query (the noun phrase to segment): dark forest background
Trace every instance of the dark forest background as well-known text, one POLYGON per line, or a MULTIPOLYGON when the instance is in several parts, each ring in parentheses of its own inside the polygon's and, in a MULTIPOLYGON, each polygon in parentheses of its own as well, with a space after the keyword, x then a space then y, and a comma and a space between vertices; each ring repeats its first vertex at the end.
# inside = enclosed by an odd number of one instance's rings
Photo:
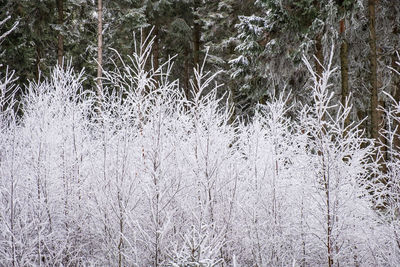
POLYGON ((153 0, 139 1, 117 0, 113 1, 49 0, 32 1, 2 0, 0 18, 11 17, 1 29, 4 33, 18 21, 18 27, 1 43, 2 51, 0 55, 1 73, 10 65, 15 70, 22 91, 27 81, 37 81, 47 76, 53 66, 69 60, 76 71, 84 68, 89 78, 85 81, 86 90, 95 90, 95 81, 98 76, 98 54, 102 54, 101 65, 104 70, 110 69, 117 56, 111 49, 115 49, 124 57, 133 53, 133 33, 143 29, 144 33, 155 37, 152 53, 153 63, 156 68, 171 56, 176 56, 171 79, 180 79, 180 85, 188 94, 194 67, 203 61, 206 49, 209 49, 206 68, 213 71, 221 71, 218 80, 224 84, 220 93, 231 93, 236 115, 252 115, 256 103, 266 101, 274 94, 292 91, 293 101, 307 103, 311 101, 306 88, 308 73, 301 59, 303 55, 314 61, 314 67, 319 76, 333 46, 334 64, 341 69, 335 77, 335 98, 343 103, 350 93, 354 96, 352 103, 354 107, 348 120, 356 121, 369 116, 364 125, 369 137, 378 138, 379 127, 386 127, 377 109, 379 105, 385 106, 386 99, 384 91, 399 99, 399 78, 391 68, 398 69, 396 62, 400 39, 400 5, 398 0, 323 0, 319 1, 309 0, 224 0, 220 1, 182 0, 153 0), (99 23, 101 27, 101 42, 99 43, 99 23))

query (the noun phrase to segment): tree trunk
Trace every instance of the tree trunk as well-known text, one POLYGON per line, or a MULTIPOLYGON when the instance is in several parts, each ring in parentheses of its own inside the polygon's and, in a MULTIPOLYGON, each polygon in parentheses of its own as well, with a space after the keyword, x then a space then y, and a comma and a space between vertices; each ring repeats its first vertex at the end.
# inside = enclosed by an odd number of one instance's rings
POLYGON ((197 23, 194 24, 193 39, 193 61, 194 67, 197 67, 199 64, 199 59, 200 41, 200 25, 197 23))
POLYGON ((11 174, 10 179, 11 177, 10 186, 10 228, 11 236, 12 256, 12 267, 16 266, 16 251, 15 232, 15 228, 14 230, 15 224, 15 209, 14 205, 15 197, 14 191, 15 187, 14 174, 14 169, 15 149, 15 133, 14 131, 13 142, 13 147, 12 151, 13 151, 11 170, 11 174))
MULTIPOLYGON (((384 135, 382 134, 383 135, 379 135, 379 140, 381 144, 384 144, 384 146, 380 147, 380 151, 382 156, 380 159, 379 164, 380 162, 381 169, 383 173, 387 173, 387 164, 386 166, 387 158, 387 151, 388 153, 387 145, 387 141, 384 135)), ((378 110, 377 115, 378 113, 378 124, 380 129, 384 129, 386 127, 385 112, 382 110, 378 110)), ((385 110, 386 110, 386 108, 385 101, 382 100, 378 102, 381 107, 385 110)))
POLYGON ((323 51, 322 38, 322 33, 320 34, 318 34, 315 40, 315 63, 317 78, 318 82, 322 77, 324 61, 323 51))
MULTIPOLYGON (((315 64, 317 79, 316 77, 318 84, 322 78, 323 72, 324 61, 324 57, 322 41, 322 33, 321 33, 317 35, 315 42, 315 64)), ((325 120, 325 114, 323 114, 322 120, 325 120)))
MULTIPOLYGON (((193 21, 194 19, 193 26, 193 33, 192 31, 193 37, 193 64, 195 69, 199 68, 200 62, 199 60, 200 44, 201 28, 199 23, 199 19, 198 15, 195 13, 193 15, 193 21)), ((194 13, 195 11, 196 12, 199 6, 199 1, 194 1, 194 13)), ((195 86, 194 90, 197 91, 200 89, 196 87, 198 86, 194 82, 195 86)))
MULTIPOLYGON (((61 31, 60 31, 58 35, 58 47, 57 45, 58 65, 61 66, 62 66, 64 53, 63 38, 61 31)), ((57 0, 58 18, 58 23, 61 28, 63 25, 63 16, 64 8, 63 10, 64 0, 57 0)))
POLYGON ((35 66, 36 64, 35 73, 36 81, 39 82, 41 70, 41 49, 40 45, 37 40, 35 43, 36 49, 36 61, 35 66))
POLYGON ((157 21, 154 27, 154 33, 155 37, 154 41, 153 58, 153 64, 154 70, 157 70, 159 67, 159 25, 157 21))
MULTIPOLYGON (((392 94, 397 104, 398 103, 400 102, 400 64, 400 59, 398 56, 400 53, 400 45, 398 41, 395 46, 395 51, 392 55, 391 63, 391 67, 399 73, 393 73, 392 80, 392 94)), ((394 123, 393 127, 397 127, 396 134, 394 138, 393 145, 394 148, 397 152, 400 148, 400 124, 398 121, 394 121, 394 123)), ((393 36, 399 36, 400 32, 400 27, 396 24, 395 23, 392 33, 393 31, 393 36)), ((400 118, 400 113, 395 114, 400 118)))
MULTIPOLYGON (((159 67, 159 39, 160 41, 159 34, 159 24, 157 18, 155 21, 154 32, 155 38, 154 36, 153 53, 153 65, 154 71, 157 71, 159 67)), ((154 80, 155 78, 155 83, 158 84, 159 82, 159 78, 161 78, 157 75, 155 75, 154 80)))
MULTIPOLYGON (((329 173, 327 173, 327 167, 325 161, 325 157, 324 152, 321 153, 322 161, 322 166, 323 176, 324 186, 326 201, 326 221, 327 237, 326 235, 327 241, 326 242, 327 248, 327 256, 328 266, 331 267, 333 266, 333 250, 332 229, 332 218, 331 209, 330 204, 331 206, 330 185, 330 180, 329 173)), ((323 151, 323 149, 320 150, 323 151)))
POLYGON ((189 64, 190 66, 189 61, 190 61, 188 49, 185 49, 184 56, 185 63, 184 64, 184 88, 186 97, 189 99, 190 95, 189 80, 189 71, 190 69, 189 64))
POLYGON ((119 209, 119 229, 120 233, 119 234, 118 253, 118 267, 124 266, 123 265, 123 252, 122 252, 124 244, 123 243, 123 238, 124 232, 123 234, 124 226, 124 222, 123 217, 124 219, 123 211, 123 207, 121 193, 118 189, 117 196, 118 203, 119 209))
POLYGON ((101 98, 102 94, 102 79, 101 81, 102 75, 102 55, 103 51, 102 30, 102 13, 103 9, 102 0, 98 0, 98 11, 98 20, 97 39, 98 43, 97 52, 97 64, 98 62, 97 71, 97 94, 99 99, 101 98))
MULTIPOLYGON (((199 21, 199 18, 197 14, 194 14, 193 16, 194 21, 193 28, 193 64, 196 69, 199 64, 199 60, 200 42, 201 29, 198 19, 199 21)), ((196 12, 199 6, 199 5, 198 1, 195 1, 194 6, 194 12, 196 12)))
MULTIPOLYGON (((340 19, 340 27, 339 31, 342 42, 340 48, 341 73, 341 88, 342 86, 341 102, 343 106, 346 104, 346 99, 348 98, 349 94, 349 82, 348 73, 349 69, 348 62, 348 44, 345 35, 346 26, 345 25, 345 18, 340 19)), ((350 124, 349 123, 349 115, 345 120, 345 127, 350 124)))
MULTIPOLYGON (((396 73, 394 73, 392 79, 392 93, 396 103, 400 103, 400 74, 396 73)), ((397 127, 396 132, 396 134, 394 138, 393 145, 394 149, 398 151, 400 148, 400 124, 398 121, 394 121, 394 123, 393 128, 397 127)), ((392 68, 396 70, 400 73, 400 66, 395 62, 400 61, 395 52, 392 56, 392 68)), ((397 117, 400 117, 400 113, 396 113, 397 117)))
POLYGON ((370 34, 369 38, 370 50, 370 83, 371 97, 370 101, 371 123, 371 128, 370 132, 373 139, 378 140, 379 134, 378 132, 379 128, 379 115, 377 110, 378 104, 378 90, 377 67, 377 58, 376 39, 375 22, 376 0, 368 0, 369 24, 369 30, 370 34))

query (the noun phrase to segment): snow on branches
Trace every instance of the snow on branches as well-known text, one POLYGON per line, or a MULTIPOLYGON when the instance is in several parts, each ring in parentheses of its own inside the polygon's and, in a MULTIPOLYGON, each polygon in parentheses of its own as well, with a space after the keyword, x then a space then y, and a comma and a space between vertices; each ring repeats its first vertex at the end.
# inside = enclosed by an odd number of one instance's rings
MULTIPOLYGON (((329 88, 329 77, 334 72, 329 63, 321 77, 316 77, 307 61, 315 85, 311 89, 314 104, 303 106, 300 111, 290 106, 288 98, 276 95, 271 102, 259 106, 251 122, 232 119, 232 109, 225 97, 219 98, 217 94, 218 85, 213 83, 214 74, 204 72, 204 65, 196 68, 191 95, 185 95, 178 82, 169 80, 172 62, 168 61, 157 69, 151 67, 151 39, 143 39, 127 62, 116 63, 114 70, 105 71, 101 100, 92 92, 83 88, 84 73, 75 73, 70 66, 55 67, 49 79, 28 85, 20 103, 22 116, 16 114, 12 73, 0 80, 1 136, 0 154, 0 265, 8 266, 43 265, 158 266, 224 266, 229 265, 256 266, 318 266, 322 265, 393 266, 399 263, 398 236, 397 147, 390 146, 393 155, 387 165, 391 175, 387 187, 383 186, 375 144, 364 136, 358 125, 345 123, 351 107, 334 103, 329 88), (391 197, 382 199, 377 209, 377 194, 391 197)), ((394 122, 399 122, 397 102, 387 114, 394 122)), ((398 134, 395 126, 391 133, 398 134)))

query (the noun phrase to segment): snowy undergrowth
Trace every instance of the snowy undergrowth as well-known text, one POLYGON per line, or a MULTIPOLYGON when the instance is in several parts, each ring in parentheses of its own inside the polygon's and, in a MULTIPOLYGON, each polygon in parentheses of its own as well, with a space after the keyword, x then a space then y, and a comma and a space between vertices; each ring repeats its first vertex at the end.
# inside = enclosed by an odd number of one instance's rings
MULTIPOLYGON (((313 105, 303 107, 295 119, 288 117, 288 99, 281 96, 264 105, 260 105, 251 123, 232 121, 231 109, 223 98, 218 99, 213 74, 204 72, 204 65, 197 68, 191 96, 185 96, 177 81, 169 81, 170 61, 155 70, 148 70, 152 39, 138 45, 135 54, 120 67, 105 73, 103 96, 97 97, 82 88, 84 73, 75 73, 68 65, 64 69, 56 67, 47 81, 29 84, 21 104, 23 116, 19 119, 14 113, 12 76, 1 80, 0 209, 0 265, 13 266, 95 265, 100 266, 328 266, 397 266, 400 256, 395 237, 398 232, 397 179, 398 154, 389 165, 392 175, 389 190, 381 186, 373 142, 363 137, 358 125, 344 125, 351 107, 333 103, 329 87, 329 77, 333 71, 328 65, 322 77, 313 76, 313 105), (387 210, 390 216, 379 216, 374 209, 374 187, 390 191, 387 210)), ((390 111, 388 115, 399 121, 398 111, 390 111)))

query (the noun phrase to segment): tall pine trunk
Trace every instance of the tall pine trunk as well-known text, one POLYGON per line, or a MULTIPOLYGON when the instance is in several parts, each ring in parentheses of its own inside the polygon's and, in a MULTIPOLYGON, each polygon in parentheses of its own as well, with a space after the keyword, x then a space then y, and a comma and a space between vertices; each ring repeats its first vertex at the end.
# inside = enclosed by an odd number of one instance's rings
MULTIPOLYGON (((395 45, 391 60, 391 68, 397 71, 397 73, 393 73, 392 80, 392 94, 397 104, 398 103, 400 102, 400 58, 398 57, 400 52, 400 43, 398 40, 395 45)), ((393 127, 397 127, 396 134, 394 138, 393 143, 394 149, 400 149, 400 123, 396 121, 394 121, 394 123, 393 127)), ((394 37, 395 36, 400 36, 400 25, 395 24, 392 31, 394 37)), ((396 116, 400 117, 400 113, 397 113, 396 116)), ((395 19, 395 17, 392 18, 395 19)))
MULTIPOLYGON (((394 73, 392 79, 392 93, 396 103, 400 103, 400 74, 396 73, 394 73)), ((394 123, 393 127, 397 127, 396 132, 393 143, 394 147, 394 149, 400 149, 400 124, 398 121, 394 121, 394 123)), ((392 56, 392 68, 396 70, 396 71, 400 73, 400 67, 396 62, 400 59, 398 58, 396 53, 395 52, 392 56)), ((400 117, 400 113, 397 113, 396 116, 400 117)))
POLYGON ((189 52, 187 48, 185 48, 184 53, 184 61, 185 59, 184 68, 184 88, 186 97, 189 99, 190 96, 189 79, 190 63, 189 52))
POLYGON ((194 67, 197 67, 199 64, 199 60, 200 42, 200 26, 199 24, 195 22, 193 32, 193 59, 194 67))
MULTIPOLYGON (((61 30, 58 34, 57 54, 58 58, 58 65, 61 66, 63 62, 64 51, 63 36, 61 30)), ((57 1, 58 17, 58 24, 61 28, 63 25, 63 16, 64 10, 63 6, 64 4, 64 0, 55 0, 57 1)))
POLYGON ((378 140, 379 136, 379 114, 377 110, 378 104, 378 89, 377 66, 377 58, 376 39, 375 20, 376 4, 376 0, 368 0, 369 29, 370 61, 370 87, 371 97, 370 101, 371 123, 371 127, 370 131, 372 139, 378 140))
POLYGON ((323 49, 322 38, 322 33, 318 34, 315 40, 315 64, 317 77, 318 81, 322 78, 323 69, 324 61, 323 49))
POLYGON ((98 4, 97 11, 98 18, 97 39, 98 43, 97 52, 97 81, 96 79, 97 85, 97 94, 99 99, 101 98, 102 94, 102 79, 101 81, 102 75, 102 56, 103 50, 102 29, 102 19, 103 7, 102 0, 98 0, 98 4))
MULTIPOLYGON (((197 12, 199 5, 199 1, 197 0, 195 0, 194 5, 193 24, 193 62, 194 68, 197 68, 199 65, 200 41, 201 33, 201 27, 200 27, 198 14, 195 13, 197 12)), ((198 88, 194 88, 197 90, 198 90, 198 88)))
MULTIPOLYGON (((153 63, 154 71, 157 71, 159 67, 159 40, 160 42, 159 33, 159 24, 156 18, 156 22, 154 28, 154 32, 155 38, 154 36, 153 54, 153 63)), ((158 84, 159 79, 158 78, 160 77, 156 76, 155 75, 155 79, 158 84)))
POLYGON ((41 59, 42 57, 41 46, 38 41, 35 41, 36 58, 35 65, 36 66, 35 71, 35 77, 37 82, 39 82, 41 70, 41 59))
MULTIPOLYGON (((340 26, 339 31, 341 39, 340 53, 341 71, 341 85, 342 89, 341 98, 341 102, 343 106, 346 104, 346 99, 348 98, 349 94, 349 82, 348 73, 349 69, 348 62, 348 45, 345 34, 346 30, 346 26, 345 24, 346 22, 345 17, 340 20, 340 26)), ((346 127, 349 123, 349 117, 348 115, 345 121, 345 125, 346 127)))

